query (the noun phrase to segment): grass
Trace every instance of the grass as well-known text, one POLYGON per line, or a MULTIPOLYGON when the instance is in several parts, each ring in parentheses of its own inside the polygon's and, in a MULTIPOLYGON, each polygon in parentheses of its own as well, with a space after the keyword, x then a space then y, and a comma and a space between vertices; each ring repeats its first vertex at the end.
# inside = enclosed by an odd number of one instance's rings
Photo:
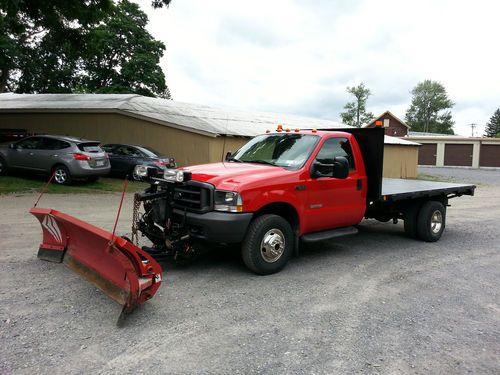
MULTIPOLYGON (((123 189, 123 180, 111 178, 100 178, 97 182, 76 181, 71 185, 58 185, 51 183, 48 188, 47 193, 67 194, 78 193, 106 193, 121 192, 123 189)), ((39 177, 0 176, 0 194, 25 193, 41 192, 47 182, 47 178, 39 177)), ((127 192, 135 192, 144 190, 148 185, 145 183, 134 181, 128 181, 127 192)))

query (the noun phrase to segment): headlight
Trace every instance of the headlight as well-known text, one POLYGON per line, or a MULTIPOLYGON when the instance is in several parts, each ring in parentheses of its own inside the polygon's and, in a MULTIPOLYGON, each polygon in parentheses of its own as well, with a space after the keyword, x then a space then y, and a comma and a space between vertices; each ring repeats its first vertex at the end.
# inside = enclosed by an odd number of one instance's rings
POLYGON ((237 192, 233 192, 220 190, 215 190, 215 197, 214 208, 216 211, 233 212, 243 212, 243 202, 241 196, 237 192))
POLYGON ((185 182, 191 179, 191 172, 181 170, 169 169, 165 169, 163 176, 163 179, 170 182, 185 182))
POLYGON ((133 178, 136 180, 140 180, 144 179, 148 177, 148 166, 142 165, 136 165, 133 172, 133 178))

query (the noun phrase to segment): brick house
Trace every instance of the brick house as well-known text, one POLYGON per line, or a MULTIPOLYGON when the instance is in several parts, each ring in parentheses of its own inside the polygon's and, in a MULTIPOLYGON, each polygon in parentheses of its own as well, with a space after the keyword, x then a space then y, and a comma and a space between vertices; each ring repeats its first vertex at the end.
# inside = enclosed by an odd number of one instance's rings
POLYGON ((408 135, 409 127, 405 122, 401 120, 389 111, 386 111, 377 117, 367 124, 362 127, 375 127, 375 121, 382 121, 385 132, 386 135, 396 137, 404 137, 408 135))

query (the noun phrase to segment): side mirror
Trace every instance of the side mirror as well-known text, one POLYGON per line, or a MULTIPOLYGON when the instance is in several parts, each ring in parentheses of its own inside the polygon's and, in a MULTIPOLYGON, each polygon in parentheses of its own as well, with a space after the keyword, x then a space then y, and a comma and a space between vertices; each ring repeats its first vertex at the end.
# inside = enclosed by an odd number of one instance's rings
POLYGON ((9 149, 16 149, 17 148, 15 144, 14 143, 10 143, 12 144, 9 144, 9 149))
POLYGON ((334 158, 332 163, 327 164, 316 161, 312 164, 311 173, 311 178, 327 177, 331 177, 341 179, 346 179, 349 173, 349 165, 348 161, 345 157, 339 156, 334 158))
POLYGON ((349 164, 348 159, 342 156, 339 156, 334 158, 334 162, 333 175, 332 177, 340 179, 344 179, 348 177, 349 173, 349 164))
POLYGON ((228 151, 225 156, 225 161, 229 161, 232 155, 232 152, 230 151, 228 151))

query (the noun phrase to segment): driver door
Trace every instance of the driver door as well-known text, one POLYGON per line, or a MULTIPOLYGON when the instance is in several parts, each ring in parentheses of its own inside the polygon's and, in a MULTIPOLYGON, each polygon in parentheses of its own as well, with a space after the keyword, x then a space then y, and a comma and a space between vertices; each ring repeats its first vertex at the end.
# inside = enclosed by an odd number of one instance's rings
POLYGON ((316 156, 314 160, 325 164, 332 164, 335 157, 340 156, 346 157, 349 163, 349 175, 345 180, 327 176, 315 178, 310 177, 307 183, 307 202, 306 206, 307 222, 307 232, 313 232, 320 231, 353 225, 359 223, 364 214, 365 206, 365 201, 363 193, 363 187, 364 181, 360 177, 357 170, 351 146, 348 139, 344 137, 334 137, 326 139, 316 156))

